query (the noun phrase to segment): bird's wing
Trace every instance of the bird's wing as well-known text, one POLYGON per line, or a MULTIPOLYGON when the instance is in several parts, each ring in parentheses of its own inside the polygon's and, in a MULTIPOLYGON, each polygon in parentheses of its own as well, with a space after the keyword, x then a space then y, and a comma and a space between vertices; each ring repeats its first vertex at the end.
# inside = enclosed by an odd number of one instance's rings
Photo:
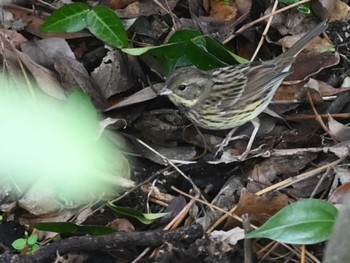
POLYGON ((212 70, 209 77, 208 81, 210 82, 210 88, 205 95, 205 99, 203 102, 203 106, 208 103, 211 105, 214 105, 219 108, 224 108, 229 107, 236 104, 241 98, 248 80, 241 69, 247 65, 233 65, 228 67, 212 70))
MULTIPOLYGON (((246 84, 245 88, 240 99, 240 103, 251 103, 266 96, 271 96, 272 99, 271 94, 274 94, 280 84, 286 76, 290 74, 289 69, 290 64, 286 65, 286 69, 282 69, 273 60, 271 61, 259 63, 255 65, 251 63, 251 67, 247 68, 244 74, 248 80, 246 84)), ((293 62, 291 58, 290 63, 293 62)))

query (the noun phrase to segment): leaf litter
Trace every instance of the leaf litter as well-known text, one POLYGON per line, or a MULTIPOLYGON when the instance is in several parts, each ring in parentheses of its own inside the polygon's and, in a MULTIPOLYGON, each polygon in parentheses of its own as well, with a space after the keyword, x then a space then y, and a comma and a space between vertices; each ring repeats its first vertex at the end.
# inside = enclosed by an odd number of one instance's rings
MULTIPOLYGON (((113 226, 118 230, 142 235, 155 229, 181 233, 182 227, 200 225, 208 232, 216 230, 207 240, 197 228, 196 235, 187 233, 190 241, 176 239, 170 246, 165 243, 157 245, 158 249, 148 248, 149 240, 138 246, 121 247, 117 262, 143 261, 142 252, 152 255, 151 262, 166 262, 176 254, 180 259, 219 262, 243 261, 242 229, 248 231, 244 214, 249 214, 248 224, 258 227, 289 204, 305 198, 316 198, 340 205, 349 191, 348 182, 349 102, 347 82, 349 55, 344 47, 350 30, 347 19, 350 7, 341 1, 319 1, 310 5, 310 12, 322 19, 329 18, 329 30, 298 57, 291 74, 277 92, 271 107, 275 114, 261 114, 262 127, 247 160, 238 163, 235 157, 244 151, 251 127, 244 125, 237 131, 237 139, 227 146, 221 159, 212 158, 217 146, 225 136, 225 132, 202 130, 192 126, 166 98, 157 96, 166 78, 178 67, 194 64, 202 69, 234 63, 233 53, 241 55, 248 60, 254 52, 265 26, 270 27, 257 57, 264 60, 276 56, 292 45, 301 34, 310 30, 317 22, 297 9, 290 9, 275 15, 270 24, 267 18, 255 21, 271 12, 273 6, 259 1, 220 2, 192 0, 188 3, 177 1, 132 1, 100 1, 104 6, 112 8, 121 19, 133 19, 127 31, 129 43, 126 50, 111 49, 87 30, 69 33, 44 33, 40 28, 53 9, 42 1, 32 1, 33 5, 10 3, 1 3, 1 49, 2 71, 8 75, 1 76, 0 82, 5 84, 8 78, 16 86, 36 94, 64 104, 74 91, 81 91, 90 97, 96 109, 96 135, 91 141, 96 142, 103 136, 111 149, 103 161, 115 165, 109 175, 103 174, 99 180, 114 184, 118 191, 110 195, 103 191, 86 203, 74 202, 62 196, 46 180, 39 180, 22 189, 16 180, 2 182, 0 190, 0 208, 7 221, 14 221, 25 225, 32 232, 31 224, 41 222, 75 222, 79 224, 113 226), (107 200, 117 206, 131 208, 147 213, 169 212, 165 220, 160 219, 146 227, 135 220, 136 213, 128 216, 116 214, 105 206, 107 200), (131 53, 140 52, 140 47, 148 50, 135 56, 131 53), (194 30, 185 32, 178 34, 182 28, 194 30), (123 178, 118 181, 113 175, 123 178)), ((300 252, 296 246, 279 243, 270 252, 261 252, 269 246, 269 240, 259 240, 252 245, 254 257, 271 259, 280 256, 281 250, 294 251, 290 261, 306 256, 308 261, 317 262, 323 258, 323 252, 308 247, 306 252, 300 252)), ((27 126, 37 125, 32 130, 20 125, 26 138, 33 131, 44 132, 45 126, 29 117, 27 126)), ((74 123, 85 122, 82 117, 90 111, 82 109, 74 123)), ((61 254, 50 255, 44 248, 38 255, 59 259, 61 254)), ((54 237, 39 230, 41 240, 48 242, 54 237)), ((53 127, 54 112, 42 121, 53 127)), ((106 260, 116 258, 116 254, 100 251, 106 260)), ((84 130, 70 130, 79 136, 92 131, 88 128, 84 130)), ((292 233, 286 232, 283 240, 296 240, 292 233)), ((78 250, 61 248, 65 253, 73 256, 78 250)), ((325 236, 316 236, 304 242, 318 242, 325 236)), ((11 253, 2 253, 0 262, 12 257, 11 253)), ((58 183, 61 188, 69 188, 70 180, 58 183)), ((94 258, 94 252, 80 254, 84 258, 94 258)), ((58 156, 56 162, 62 166, 68 165, 58 156)), ((64 114, 74 116, 74 110, 69 108, 64 114)), ((14 104, 8 111, 24 106, 14 104)), ((47 169, 46 174, 53 173, 53 166, 47 169)), ((82 195, 91 195, 87 187, 82 195)), ((23 140, 15 140, 12 144, 21 144, 23 140)), ((34 255, 23 256, 17 261, 23 260, 34 255)), ((34 149, 26 150, 30 154, 36 154, 34 149)), ((250 253, 246 246, 244 253, 250 253)), ((287 7, 280 3, 279 8, 287 7)), ((11 237, 14 241, 19 235, 11 237)))

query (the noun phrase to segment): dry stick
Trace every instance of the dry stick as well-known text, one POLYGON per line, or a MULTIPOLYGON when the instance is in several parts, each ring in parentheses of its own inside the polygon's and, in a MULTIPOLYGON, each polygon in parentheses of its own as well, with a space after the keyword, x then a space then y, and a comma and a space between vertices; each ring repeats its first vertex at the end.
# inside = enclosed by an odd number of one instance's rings
MULTIPOLYGON (((189 210, 193 205, 194 204, 194 200, 191 200, 180 212, 169 224, 162 229, 164 230, 175 229, 182 221, 185 217, 187 214, 189 210)), ((151 249, 152 248, 148 247, 141 253, 139 255, 136 259, 134 259, 132 263, 135 263, 145 256, 151 249)), ((153 257, 158 253, 158 249, 154 249, 154 250, 151 256, 149 257, 153 257)), ((199 194, 196 195, 199 196, 199 194)))
POLYGON ((278 247, 279 243, 277 241, 273 241, 267 244, 267 245, 263 247, 258 251, 255 253, 258 255, 262 253, 266 250, 267 250, 264 255, 260 258, 261 261, 267 258, 268 254, 269 255, 278 247))
MULTIPOLYGON (((152 175, 144 181, 135 186, 129 190, 125 192, 120 196, 108 202, 110 203, 114 203, 120 200, 126 196, 133 192, 140 187, 145 184, 152 180, 158 176, 165 171, 169 169, 169 167, 167 167, 163 169, 159 171, 158 171, 152 175)), ((90 215, 94 214, 95 213, 104 207, 105 207, 106 203, 104 203, 95 209, 90 215)))
POLYGON ((235 34, 232 35, 223 41, 223 45, 227 43, 239 34, 240 34, 247 29, 264 20, 270 17, 295 7, 301 4, 302 4, 312 1, 310 0, 302 0, 300 1, 295 3, 287 6, 278 10, 274 12, 269 13, 269 14, 259 18, 243 26, 238 30, 237 30, 235 34))
POLYGON ((319 123, 320 125, 324 130, 324 131, 332 137, 332 134, 331 136, 330 131, 323 121, 321 117, 319 115, 314 105, 310 92, 308 91, 307 93, 308 99, 310 103, 312 109, 316 117, 316 119, 319 123))
MULTIPOLYGON (((342 157, 342 158, 328 164, 322 166, 315 169, 293 177, 288 178, 280 182, 266 188, 256 193, 254 193, 258 196, 260 196, 264 194, 278 189, 279 190, 298 182, 299 182, 312 177, 321 172, 329 167, 332 167, 338 164, 343 161, 346 157, 342 157)), ((229 217, 225 214, 221 218, 217 220, 213 226, 211 226, 207 232, 211 232, 214 229, 225 220, 229 217)), ((228 212, 231 214, 237 209, 237 205, 236 205, 228 212)))
MULTIPOLYGON (((195 203, 195 199, 191 199, 189 203, 185 206, 175 218, 170 222, 168 224, 163 230, 165 230, 176 229, 185 218, 188 214, 190 210, 195 203)), ((150 257, 155 257, 158 252, 159 252, 159 248, 156 248, 150 257)), ((200 194, 197 193, 196 198, 199 198, 200 194)))
MULTIPOLYGON (((309 171, 299 175, 292 178, 291 177, 285 180, 266 188, 254 194, 260 196, 268 192, 270 192, 274 190, 279 190, 293 184, 312 177, 326 169, 327 169, 336 165, 343 161, 347 157, 345 156, 331 163, 322 166, 315 169, 311 171, 309 171)), ((227 213, 226 213, 219 219, 218 219, 212 227, 208 229, 207 233, 212 231, 214 229, 225 220, 228 218, 227 213)), ((237 205, 236 205, 229 211, 232 215, 237 208, 237 205)), ((307 254, 310 258, 312 256, 311 253, 307 252, 307 254)), ((316 261, 314 262, 318 262, 318 260, 314 257, 312 258, 316 261)), ((284 246, 287 247, 285 243, 280 243, 284 246)))
MULTIPOLYGON (((192 196, 180 190, 175 187, 171 187, 172 189, 173 190, 183 195, 196 201, 206 205, 224 213, 225 214, 229 217, 231 217, 242 223, 244 223, 243 222, 242 218, 234 214, 231 214, 225 210, 212 204, 211 204, 200 199, 192 196)), ((320 263, 310 252, 306 251, 307 256, 312 259, 317 263, 320 263)), ((283 246, 284 246, 290 250, 294 252, 293 253, 297 255, 299 253, 294 249, 293 251, 293 248, 288 246, 283 243, 280 244, 283 246)), ((271 253, 272 251, 279 243, 274 241, 276 244, 268 251, 267 250, 267 255, 271 253)), ((256 229, 259 228, 252 224, 250 224, 250 227, 254 229, 256 229)))
POLYGON ((151 202, 158 205, 165 207, 167 207, 169 204, 165 202, 155 198, 151 197, 149 198, 149 202, 151 202))
MULTIPOLYGON (((305 120, 316 119, 317 116, 316 115, 308 114, 299 114, 295 115, 290 115, 285 117, 285 120, 290 121, 305 120)), ((350 118, 350 113, 336 113, 334 114, 318 114, 318 117, 324 119, 329 118, 330 115, 333 118, 350 118)))
MULTIPOLYGON (((260 258, 261 261, 267 258, 268 255, 272 254, 275 249, 280 245, 284 246, 286 248, 290 251, 297 256, 299 256, 300 252, 300 250, 298 247, 294 246, 290 246, 283 243, 280 243, 276 241, 273 241, 263 247, 258 251, 255 253, 258 255, 262 253, 266 250, 267 250, 265 254, 260 258)), ((316 263, 320 263, 318 259, 313 255, 310 252, 306 251, 306 255, 313 261, 316 263)))
MULTIPOLYGON (((257 48, 256 48, 254 53, 250 60, 251 62, 254 61, 265 39, 271 24, 273 17, 274 16, 270 16, 263 32, 259 42, 257 48)), ((276 11, 278 3, 278 0, 275 0, 274 5, 272 9, 272 13, 274 13, 276 11)))
POLYGON ((327 169, 335 166, 346 159, 347 157, 348 156, 344 156, 337 160, 328 164, 322 166, 315 169, 296 176, 294 177, 287 178, 287 179, 280 182, 264 189, 256 193, 259 196, 271 191, 276 190, 280 190, 287 187, 291 185, 310 178, 327 169))
MULTIPOLYGON (((174 163, 151 147, 139 139, 136 139, 139 143, 157 155, 162 158, 164 162, 168 164, 172 167, 190 183, 196 192, 198 196, 201 196, 201 192, 191 179, 180 170, 174 163)), ((178 225, 180 222, 176 223, 175 222, 186 215, 184 212, 180 212, 168 225, 167 227, 171 227, 173 225, 174 227, 178 225)), ((140 259, 151 249, 147 248, 132 262, 136 262, 140 259)), ((188 211, 190 206, 195 202, 191 200, 191 202, 181 211, 186 211, 188 208, 187 212, 188 211)))
MULTIPOLYGON (((18 54, 19 51, 16 48, 12 42, 13 41, 8 40, 4 34, 2 33, 0 33, 0 35, 1 39, 6 41, 11 47, 12 50, 10 50, 8 51, 14 54, 19 64, 27 85, 30 93, 34 101, 38 100, 37 99, 35 94, 34 89, 29 79, 28 75, 22 62, 18 54)), ((6 50, 4 48, 4 57, 6 57, 5 52, 6 54, 6 50)))
MULTIPOLYGON (((241 217, 238 216, 234 214, 229 213, 228 211, 217 206, 212 204, 190 195, 180 190, 173 186, 172 185, 171 189, 181 194, 182 195, 192 199, 207 206, 213 210, 217 210, 238 221, 242 223, 243 222, 241 218, 241 217)), ((255 229, 257 229, 257 226, 251 224, 250 226, 255 229)))
MULTIPOLYGON (((245 238, 244 241, 244 263, 251 263, 253 262, 252 255, 252 240, 250 239, 245 238)), ((244 232, 246 234, 250 232, 251 230, 250 226, 249 215, 247 214, 243 214, 242 216, 244 232)))
POLYGON ((327 176, 328 176, 330 171, 331 171, 330 167, 328 167, 325 173, 321 176, 320 180, 318 180, 318 182, 312 192, 310 196, 310 198, 312 198, 316 195, 317 191, 320 187, 321 185, 324 181, 327 176))
POLYGON ((201 138, 203 143, 204 148, 202 153, 197 157, 196 157, 192 159, 197 160, 203 157, 204 157, 208 150, 208 147, 205 139, 203 134, 200 130, 195 124, 194 126, 198 134, 201 138))
POLYGON ((142 145, 157 155, 162 158, 164 162, 168 164, 172 167, 182 176, 191 184, 194 190, 198 193, 200 193, 200 189, 198 189, 198 188, 190 178, 185 174, 170 160, 145 143, 141 140, 140 139, 136 139, 136 141, 137 141, 142 145))
MULTIPOLYGON (((316 263, 321 263, 320 260, 319 260, 312 254, 307 250, 305 250, 305 253, 310 259, 311 260, 316 263)), ((292 249, 293 248, 298 252, 296 253, 300 253, 301 255, 301 250, 299 246, 295 245, 292 245, 292 249)))
MULTIPOLYGON (((242 218, 236 215, 228 213, 227 211, 221 208, 209 203, 202 200, 197 197, 194 197, 180 190, 175 187, 171 187, 172 189, 173 190, 183 195, 196 201, 206 205, 224 213, 225 214, 229 217, 231 217, 242 223, 244 223, 243 222, 242 218)), ((279 243, 275 241, 273 241, 268 245, 261 250, 262 251, 269 247, 269 246, 273 246, 266 252, 265 257, 268 255, 280 244, 285 247, 289 250, 293 252, 294 254, 298 255, 298 248, 296 247, 291 247, 283 243, 279 243)), ((313 256, 310 252, 306 251, 306 255, 310 258, 316 263, 320 263, 318 259, 313 256)), ((256 225, 250 224, 250 228, 257 229, 256 225)))
POLYGON ((193 242, 203 235, 202 227, 198 225, 188 226, 182 227, 175 230, 166 231, 160 230, 153 230, 145 232, 118 232, 113 234, 101 236, 76 236, 55 242, 42 248, 37 252, 32 255, 25 256, 11 253, 4 253, 0 255, 0 262, 23 263, 30 263, 35 262, 37 263, 52 262, 56 255, 57 251, 61 254, 65 254, 82 251, 91 253, 103 250, 114 250, 126 247, 135 246, 159 246, 167 242, 173 242, 175 243, 184 242, 188 243, 193 242))
POLYGON ((301 252, 301 256, 300 263, 306 263, 305 252, 306 254, 306 249, 305 245, 302 245, 301 248, 302 249, 301 252))

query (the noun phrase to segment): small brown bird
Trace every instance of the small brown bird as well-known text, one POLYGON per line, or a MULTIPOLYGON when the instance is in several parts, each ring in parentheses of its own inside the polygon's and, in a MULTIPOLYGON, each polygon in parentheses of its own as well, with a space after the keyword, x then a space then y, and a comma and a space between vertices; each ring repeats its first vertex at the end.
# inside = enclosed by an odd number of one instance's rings
POLYGON ((290 74, 289 70, 297 55, 315 38, 326 30, 327 26, 327 21, 323 21, 304 36, 287 51, 279 56, 269 61, 255 62, 224 67, 208 71, 203 71, 193 67, 187 68, 181 68, 175 71, 167 81, 165 86, 160 92, 161 95, 168 95, 170 100, 185 114, 190 121, 202 128, 213 130, 233 129, 222 143, 218 151, 220 151, 226 146, 237 127, 251 121, 254 126, 254 130, 247 145, 246 151, 239 158, 244 159, 248 155, 259 127, 259 121, 256 117, 267 107, 284 78, 290 74))

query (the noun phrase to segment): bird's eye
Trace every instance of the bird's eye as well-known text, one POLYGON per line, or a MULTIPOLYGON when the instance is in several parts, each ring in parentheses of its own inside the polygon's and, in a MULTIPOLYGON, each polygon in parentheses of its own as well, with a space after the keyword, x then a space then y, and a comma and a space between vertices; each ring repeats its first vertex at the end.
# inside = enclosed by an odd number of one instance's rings
POLYGON ((186 91, 184 90, 188 87, 186 85, 182 84, 183 85, 178 86, 178 90, 182 91, 186 91))

